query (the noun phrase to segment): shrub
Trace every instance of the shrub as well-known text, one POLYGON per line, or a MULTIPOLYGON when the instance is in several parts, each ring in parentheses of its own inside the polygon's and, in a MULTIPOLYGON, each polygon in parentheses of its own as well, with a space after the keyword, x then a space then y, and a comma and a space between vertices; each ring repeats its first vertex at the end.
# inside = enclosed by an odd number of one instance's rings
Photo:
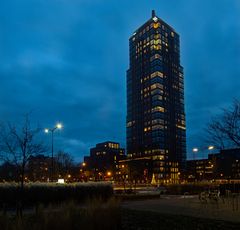
POLYGON ((84 208, 77 205, 73 202, 68 202, 60 205, 54 206, 50 206, 46 208, 40 206, 38 210, 34 213, 25 213, 22 218, 16 217, 10 215, 0 216, 0 225, 2 230, 58 230, 78 230, 82 229, 95 230, 101 229, 110 230, 120 229, 121 221, 121 212, 119 204, 116 200, 112 199, 105 201, 101 199, 93 199, 85 204, 84 208))

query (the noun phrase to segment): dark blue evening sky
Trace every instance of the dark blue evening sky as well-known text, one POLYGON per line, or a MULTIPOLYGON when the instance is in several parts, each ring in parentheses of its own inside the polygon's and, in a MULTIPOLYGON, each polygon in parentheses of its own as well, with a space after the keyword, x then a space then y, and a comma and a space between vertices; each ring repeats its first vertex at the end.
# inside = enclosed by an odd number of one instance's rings
MULTIPOLYGON (((219 112, 219 108, 230 105, 233 98, 240 98, 240 0, 234 0, 127 0, 32 0, 7 0, 1 1, 0 14, 0 26, 1 30, 0 43, 0 121, 20 121, 24 113, 32 111, 32 119, 43 127, 51 126, 60 120, 64 125, 64 130, 56 134, 56 143, 57 149, 62 149, 73 154, 77 161, 82 160, 83 155, 89 154, 89 148, 99 142, 107 140, 119 141, 125 147, 126 86, 126 71, 128 67, 128 39, 134 31, 138 27, 150 18, 152 9, 156 10, 158 16, 174 27, 180 35, 181 41, 181 62, 185 71, 185 95, 187 126, 187 141, 189 153, 191 148, 203 144, 201 140, 204 135, 203 129, 211 117, 219 112)), ((45 139, 49 142, 47 135, 45 139)))

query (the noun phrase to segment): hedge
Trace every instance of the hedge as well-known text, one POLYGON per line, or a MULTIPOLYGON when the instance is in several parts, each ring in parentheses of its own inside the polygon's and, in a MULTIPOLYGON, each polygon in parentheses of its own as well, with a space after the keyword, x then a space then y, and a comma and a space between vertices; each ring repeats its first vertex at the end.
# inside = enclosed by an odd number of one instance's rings
POLYGON ((0 204, 9 206, 15 205, 21 198, 22 202, 26 205, 35 205, 40 203, 42 204, 63 203, 61 202, 72 201, 81 202, 90 199, 95 198, 106 199, 110 198, 113 194, 113 189, 111 183, 86 183, 64 184, 43 183, 39 183, 25 184, 22 195, 21 191, 20 186, 17 184, 6 183, 0 184, 0 204))

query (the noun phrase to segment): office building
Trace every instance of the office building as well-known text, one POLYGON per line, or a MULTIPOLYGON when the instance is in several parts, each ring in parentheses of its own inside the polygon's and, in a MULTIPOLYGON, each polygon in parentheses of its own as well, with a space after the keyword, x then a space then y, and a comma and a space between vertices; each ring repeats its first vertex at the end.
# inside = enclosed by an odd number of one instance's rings
POLYGON ((151 165, 151 168, 146 170, 151 171, 160 182, 175 182, 179 179, 181 172, 185 165, 186 155, 186 133, 184 103, 184 83, 183 68, 180 63, 180 43, 179 34, 169 25, 161 19, 152 10, 152 17, 134 32, 129 41, 130 66, 127 73, 127 149, 128 159, 132 159, 142 165, 146 161, 148 166, 151 165), (149 160, 152 162, 150 165, 149 160))

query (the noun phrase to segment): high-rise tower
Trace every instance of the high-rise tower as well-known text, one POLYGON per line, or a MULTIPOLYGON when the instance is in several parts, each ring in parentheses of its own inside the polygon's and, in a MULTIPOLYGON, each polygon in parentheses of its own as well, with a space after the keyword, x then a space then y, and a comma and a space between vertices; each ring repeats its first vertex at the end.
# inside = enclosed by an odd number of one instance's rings
POLYGON ((161 181, 173 182, 178 179, 185 162, 186 156, 186 136, 184 104, 184 83, 183 68, 180 64, 180 52, 179 35, 173 28, 156 16, 155 11, 152 11, 152 16, 149 20, 133 33, 129 40, 130 56, 130 66, 127 72, 127 152, 129 159, 136 160, 147 159, 151 161, 152 171, 157 179, 161 181))

